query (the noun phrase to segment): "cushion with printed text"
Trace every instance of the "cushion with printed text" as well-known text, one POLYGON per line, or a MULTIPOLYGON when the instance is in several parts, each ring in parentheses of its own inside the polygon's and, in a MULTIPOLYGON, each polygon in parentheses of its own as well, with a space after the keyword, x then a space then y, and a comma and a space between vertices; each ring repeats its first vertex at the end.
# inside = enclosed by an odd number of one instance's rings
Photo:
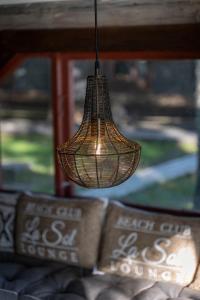
POLYGON ((102 224, 106 208, 106 201, 99 199, 68 199, 26 194, 20 199, 17 214, 17 232, 16 239, 17 253, 43 259, 47 259, 62 262, 71 265, 75 265, 87 268, 92 268, 96 263, 102 224))
POLYGON ((189 288, 200 291, 200 266, 199 264, 195 275, 192 282, 190 283, 189 288))
POLYGON ((13 253, 14 251, 14 225, 16 212, 16 208, 17 200, 19 197, 19 193, 5 193, 1 192, 0 195, 0 251, 5 253, 6 252, 13 253))
POLYGON ((136 278, 144 278, 159 281, 167 281, 177 283, 185 286, 191 282, 195 273, 197 267, 199 256, 199 236, 200 220, 194 218, 180 217, 158 213, 153 213, 124 206, 116 202, 109 204, 108 211, 103 231, 103 238, 100 251, 100 257, 98 266, 101 271, 136 278))

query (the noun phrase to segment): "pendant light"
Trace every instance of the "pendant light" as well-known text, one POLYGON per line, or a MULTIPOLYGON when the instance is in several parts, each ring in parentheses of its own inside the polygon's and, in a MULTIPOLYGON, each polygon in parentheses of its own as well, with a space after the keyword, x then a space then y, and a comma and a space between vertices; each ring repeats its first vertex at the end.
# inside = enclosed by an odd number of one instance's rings
POLYGON ((92 77, 88 75, 83 119, 79 129, 75 135, 57 149, 58 153, 59 161, 67 179, 71 180, 81 186, 89 188, 105 188, 115 186, 120 184, 129 178, 137 168, 140 158, 141 147, 137 142, 128 140, 119 131, 113 121, 110 105, 109 95, 106 77, 101 74, 98 55, 98 37, 97 14, 97 0, 94 0, 95 18, 95 48, 96 52, 95 73, 92 77))

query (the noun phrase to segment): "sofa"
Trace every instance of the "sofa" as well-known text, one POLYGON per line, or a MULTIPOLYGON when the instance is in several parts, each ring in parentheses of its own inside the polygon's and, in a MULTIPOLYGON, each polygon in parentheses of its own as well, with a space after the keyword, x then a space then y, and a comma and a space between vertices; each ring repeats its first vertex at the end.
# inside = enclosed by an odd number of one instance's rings
POLYGON ((109 202, 105 199, 61 198, 38 194, 1 192, 0 197, 0 299, 5 300, 19 299, 24 300, 83 300, 135 300, 200 299, 199 282, 199 248, 200 243, 199 234, 200 216, 196 213, 179 212, 173 211, 160 211, 125 205, 115 202, 109 202))

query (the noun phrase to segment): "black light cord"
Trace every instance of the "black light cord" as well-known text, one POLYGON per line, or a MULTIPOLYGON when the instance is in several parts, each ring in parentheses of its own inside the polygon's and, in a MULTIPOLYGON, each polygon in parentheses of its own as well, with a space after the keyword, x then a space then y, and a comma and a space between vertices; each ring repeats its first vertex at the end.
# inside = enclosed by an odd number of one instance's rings
POLYGON ((95 18, 95 51, 96 55, 95 66, 95 74, 98 74, 100 67, 99 58, 98 39, 98 21, 97 16, 98 18, 97 13, 97 0, 94 0, 94 4, 95 18))

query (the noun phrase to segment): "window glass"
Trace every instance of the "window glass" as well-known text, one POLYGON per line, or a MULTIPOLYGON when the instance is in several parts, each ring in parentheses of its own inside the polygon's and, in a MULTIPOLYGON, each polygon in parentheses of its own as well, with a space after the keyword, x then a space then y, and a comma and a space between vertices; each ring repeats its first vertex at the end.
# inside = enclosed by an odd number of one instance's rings
POLYGON ((3 80, 0 85, 1 125, 1 150, 2 170, 3 188, 17 190, 28 190, 40 192, 54 192, 54 181, 53 174, 54 174, 53 159, 52 119, 51 95, 50 78, 50 63, 49 59, 43 58, 35 58, 26 60, 10 75, 3 80))
MULTIPOLYGON (((138 141, 142 146, 142 152, 140 164, 135 174, 127 181, 116 187, 97 190, 88 190, 77 186, 77 193, 91 196, 95 195, 135 203, 163 207, 192 209, 194 205, 194 198, 197 176, 197 156, 197 133, 198 115, 196 116, 198 101, 198 75, 198 62, 193 60, 165 61, 108 61, 102 61, 102 68, 109 81, 110 94, 113 117, 121 132, 127 137, 138 141)), ((76 129, 80 124, 82 117, 87 75, 93 74, 93 61, 76 61, 75 66, 75 88, 76 108, 75 113, 76 129)))

